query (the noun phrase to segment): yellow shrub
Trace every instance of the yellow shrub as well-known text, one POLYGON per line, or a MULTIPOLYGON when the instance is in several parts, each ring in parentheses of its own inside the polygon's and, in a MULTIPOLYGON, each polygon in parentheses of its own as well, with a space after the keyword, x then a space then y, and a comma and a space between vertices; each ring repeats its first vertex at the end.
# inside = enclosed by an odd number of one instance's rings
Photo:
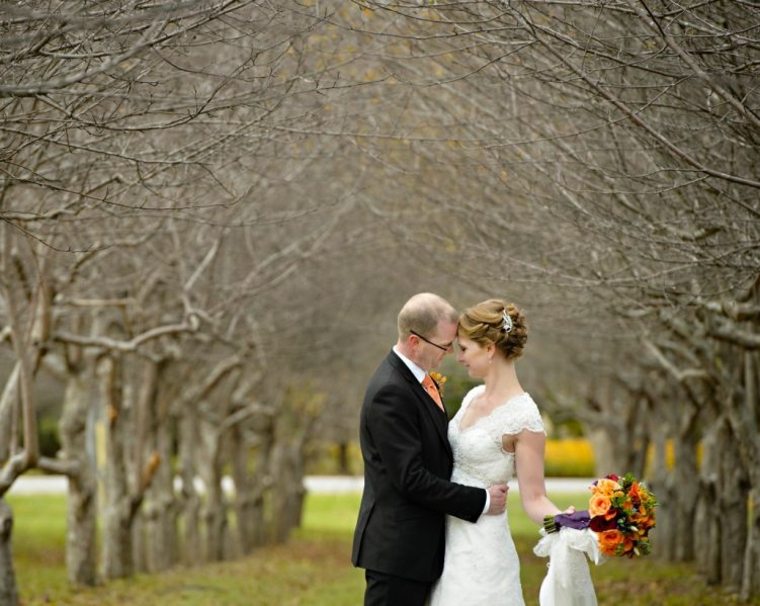
POLYGON ((595 473, 595 462, 593 450, 589 441, 584 439, 547 439, 546 443, 545 466, 545 477, 593 477, 595 473))

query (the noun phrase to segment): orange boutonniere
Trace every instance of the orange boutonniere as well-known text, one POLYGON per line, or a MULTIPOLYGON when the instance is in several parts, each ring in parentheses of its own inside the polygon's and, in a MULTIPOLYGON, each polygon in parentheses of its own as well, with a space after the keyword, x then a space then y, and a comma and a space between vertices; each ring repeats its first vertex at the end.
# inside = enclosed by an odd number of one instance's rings
POLYGON ((444 394, 444 387, 447 380, 447 377, 436 371, 432 371, 428 373, 432 379, 436 385, 436 386, 442 398, 444 394))

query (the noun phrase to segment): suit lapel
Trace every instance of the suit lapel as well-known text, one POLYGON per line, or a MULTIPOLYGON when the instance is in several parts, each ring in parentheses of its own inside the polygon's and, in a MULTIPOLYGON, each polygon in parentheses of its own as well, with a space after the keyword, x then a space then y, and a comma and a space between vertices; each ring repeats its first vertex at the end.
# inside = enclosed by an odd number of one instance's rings
POLYGON ((418 383, 419 387, 417 395, 418 399, 422 401, 423 408, 434 424, 446 448, 447 452, 452 453, 448 439, 447 430, 448 420, 445 412, 441 410, 438 406, 430 397, 418 383))
POLYGON ((448 421, 446 413, 440 409, 427 393, 411 371, 395 353, 391 352, 389 355, 388 360, 391 364, 408 384, 417 399, 419 404, 423 409, 426 416, 434 426, 449 456, 454 457, 448 440, 447 429, 448 421))

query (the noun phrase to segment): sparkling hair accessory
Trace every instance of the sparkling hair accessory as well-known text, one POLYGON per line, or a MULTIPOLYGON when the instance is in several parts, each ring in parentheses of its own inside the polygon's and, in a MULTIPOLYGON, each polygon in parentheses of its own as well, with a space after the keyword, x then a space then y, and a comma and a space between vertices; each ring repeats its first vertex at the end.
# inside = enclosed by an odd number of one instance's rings
POLYGON ((513 322, 511 318, 506 309, 503 310, 502 316, 502 320, 503 320, 501 329, 507 334, 511 332, 513 328, 513 322))

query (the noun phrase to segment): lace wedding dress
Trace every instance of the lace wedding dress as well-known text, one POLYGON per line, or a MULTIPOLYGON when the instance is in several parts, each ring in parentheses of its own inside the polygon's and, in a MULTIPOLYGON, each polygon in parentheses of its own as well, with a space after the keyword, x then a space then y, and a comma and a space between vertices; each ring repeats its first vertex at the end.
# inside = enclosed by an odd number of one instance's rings
MULTIPOLYGON (((524 606, 520 580, 519 559, 510 533, 507 512, 501 515, 483 515, 475 524, 450 516, 446 517, 446 547, 443 573, 431 592, 429 606, 524 606)), ((471 402, 485 390, 482 385, 473 389, 465 396, 461 408, 449 424, 448 436, 454 455, 454 469, 451 480, 457 483, 485 488, 491 485, 509 482, 515 475, 515 456, 502 449, 502 436, 518 434, 522 431, 544 432, 544 428, 537 406, 527 393, 515 396, 466 428, 460 428, 460 421, 471 402)))

